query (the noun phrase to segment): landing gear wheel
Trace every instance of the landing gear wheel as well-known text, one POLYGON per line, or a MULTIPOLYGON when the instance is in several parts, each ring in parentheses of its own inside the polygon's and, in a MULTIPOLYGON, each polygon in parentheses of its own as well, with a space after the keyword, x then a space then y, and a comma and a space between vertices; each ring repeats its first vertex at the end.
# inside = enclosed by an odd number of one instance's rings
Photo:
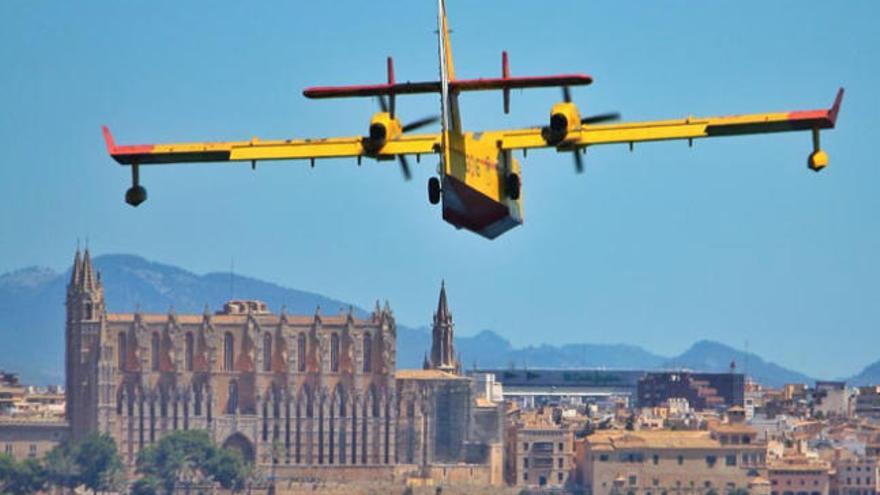
POLYGON ((441 188, 439 179, 436 177, 431 177, 428 182, 428 197, 430 204, 435 205, 439 203, 440 199, 441 188))
POLYGON ((507 195, 510 199, 514 200, 518 200, 520 196, 521 185, 519 176, 515 173, 511 173, 506 176, 505 183, 507 195))

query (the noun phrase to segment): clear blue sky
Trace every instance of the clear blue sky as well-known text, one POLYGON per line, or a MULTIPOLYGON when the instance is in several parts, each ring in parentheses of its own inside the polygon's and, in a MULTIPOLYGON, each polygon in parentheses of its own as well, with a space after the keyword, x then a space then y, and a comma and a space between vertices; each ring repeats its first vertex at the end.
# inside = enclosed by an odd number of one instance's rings
MULTIPOLYGON (((107 157, 98 126, 109 123, 121 143, 364 134, 374 101, 308 101, 300 95, 306 85, 380 82, 384 77, 384 56, 394 54, 398 80, 434 78, 437 73, 434 0, 373 2, 341 0, 333 2, 96 2, 8 1, 0 3, 0 157, 0 272, 35 264, 67 269, 77 237, 89 236, 94 253, 133 253, 200 272, 227 270, 233 256, 238 272, 368 305, 378 297, 388 298, 402 323, 425 324, 431 316, 441 278, 446 278, 458 330, 465 335, 490 327, 516 343, 625 342, 673 355, 703 337, 750 349, 782 364, 823 377, 848 375, 880 357, 878 286, 880 279, 880 166, 876 163, 880 82, 879 2, 581 2, 448 1, 457 71, 462 78, 499 74, 501 50, 508 50, 515 75, 585 71, 596 83, 573 92, 584 113, 619 110, 630 120, 827 107, 841 84, 848 89, 838 128, 822 136, 832 164, 818 176, 805 168, 811 137, 804 133, 698 141, 692 150, 683 142, 644 144, 630 154, 623 146, 590 150, 585 175, 575 176, 569 155, 532 152, 524 162, 525 225, 491 242, 445 224, 426 200, 425 183, 437 162, 425 159, 406 184, 393 162, 325 161, 312 171, 305 163, 266 164, 253 173, 246 164, 146 168, 141 174, 151 198, 137 210, 122 204, 130 173, 107 157)), ((502 114, 500 93, 463 96, 464 125, 472 130, 543 123, 560 93, 548 89, 514 94, 511 115, 502 114)), ((437 112, 437 96, 402 97, 397 105, 404 120, 437 112)))

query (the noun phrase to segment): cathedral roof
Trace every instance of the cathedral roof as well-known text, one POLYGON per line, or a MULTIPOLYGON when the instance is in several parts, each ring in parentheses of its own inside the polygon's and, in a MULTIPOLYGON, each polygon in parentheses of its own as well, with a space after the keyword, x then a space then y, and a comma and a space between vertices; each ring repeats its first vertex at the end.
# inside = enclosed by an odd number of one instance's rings
MULTIPOLYGON (((280 324, 282 315, 270 314, 257 314, 253 315, 243 314, 227 315, 209 315, 210 320, 213 325, 244 325, 251 316, 262 326, 274 326, 280 324)), ((286 323, 292 326, 311 326, 315 321, 315 317, 311 315, 285 315, 286 323)), ((167 322, 169 318, 169 313, 144 313, 139 315, 142 321, 147 324, 158 324, 167 322)), ((320 316, 322 326, 345 326, 349 320, 349 315, 320 316)), ((178 314, 174 316, 178 324, 201 324, 205 319, 205 314, 178 314)), ((129 323, 135 320, 136 313, 107 313, 107 321, 111 323, 129 323)), ((353 318, 354 325, 369 325, 372 321, 353 318)))
POLYGON ((467 378, 440 370, 434 369, 425 370, 417 369, 400 369, 396 371, 395 376, 397 379, 416 380, 467 380, 467 378))

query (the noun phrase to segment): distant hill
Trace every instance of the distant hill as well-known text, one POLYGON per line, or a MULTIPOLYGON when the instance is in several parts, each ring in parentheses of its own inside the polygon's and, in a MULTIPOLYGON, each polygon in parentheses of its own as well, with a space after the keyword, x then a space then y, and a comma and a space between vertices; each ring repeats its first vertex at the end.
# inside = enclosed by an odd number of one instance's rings
POLYGON ((880 361, 876 361, 866 367, 858 374, 846 379, 848 385, 857 386, 875 385, 880 383, 880 361))
MULTIPOLYGON (((763 383, 774 386, 789 382, 812 382, 812 378, 768 362, 753 354, 749 355, 719 343, 700 341, 680 356, 670 358, 654 354, 638 346, 618 344, 587 344, 545 345, 516 348, 496 332, 485 330, 473 335, 458 327, 456 345, 464 368, 544 367, 553 368, 601 367, 619 369, 652 369, 684 367, 702 371, 727 371, 731 360, 736 359, 741 371, 748 361, 749 373, 763 383)), ((70 274, 39 267, 31 267, 0 275, 0 368, 21 373, 23 380, 29 383, 63 383, 64 305, 66 287, 70 274)), ((179 313, 201 313, 206 305, 213 310, 221 307, 233 291, 230 273, 213 273, 198 275, 177 267, 153 262, 131 255, 104 255, 94 259, 95 266, 102 272, 109 312, 129 312, 138 308, 147 312, 165 312, 172 308, 179 313)), ((263 300, 276 312, 283 304, 289 313, 312 314, 319 305, 324 314, 347 310, 349 303, 316 293, 287 288, 241 275, 234 275, 234 297, 263 300)), ((419 368, 431 344, 430 330, 427 326, 411 327, 398 323, 398 367, 403 368, 419 368)), ((434 301, 426 301, 426 315, 430 314, 434 301)), ((362 316, 368 311, 354 305, 355 313, 362 316)))
POLYGON ((752 353, 747 353, 717 342, 703 340, 696 343, 682 354, 666 361, 661 367, 673 369, 684 368, 709 372, 724 372, 729 371, 731 362, 735 361, 738 372, 745 372, 758 382, 767 385, 778 387, 786 383, 800 383, 813 384, 815 379, 804 374, 783 367, 767 361, 752 353))

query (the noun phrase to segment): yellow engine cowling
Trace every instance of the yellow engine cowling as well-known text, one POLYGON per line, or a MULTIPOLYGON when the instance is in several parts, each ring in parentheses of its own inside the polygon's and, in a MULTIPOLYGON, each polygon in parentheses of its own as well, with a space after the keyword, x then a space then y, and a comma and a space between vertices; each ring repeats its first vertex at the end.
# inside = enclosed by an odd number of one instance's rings
POLYGON ((577 107, 574 103, 568 102, 561 102, 554 105, 551 110, 550 121, 550 125, 542 129, 542 133, 548 144, 557 145, 564 141, 570 132, 580 129, 581 123, 580 115, 577 107))
POLYGON ((398 139, 402 134, 402 126, 399 120, 393 117, 387 112, 378 112, 371 118, 368 135, 363 142, 365 150, 368 154, 377 154, 385 144, 386 142, 398 139))

